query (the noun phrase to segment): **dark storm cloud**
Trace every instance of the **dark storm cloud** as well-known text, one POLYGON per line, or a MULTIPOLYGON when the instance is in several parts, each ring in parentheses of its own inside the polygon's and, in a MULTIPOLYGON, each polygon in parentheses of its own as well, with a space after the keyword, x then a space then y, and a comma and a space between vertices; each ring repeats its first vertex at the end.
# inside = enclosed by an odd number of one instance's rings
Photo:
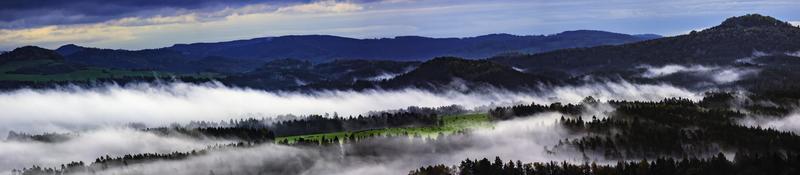
POLYGON ((313 0, 110 0, 8 0, 4 0, 0 2, 0 28, 25 28, 49 25, 70 24, 93 23, 127 17, 170 16, 180 13, 211 10, 242 6, 251 4, 264 3, 277 6, 291 4, 308 3, 313 0))

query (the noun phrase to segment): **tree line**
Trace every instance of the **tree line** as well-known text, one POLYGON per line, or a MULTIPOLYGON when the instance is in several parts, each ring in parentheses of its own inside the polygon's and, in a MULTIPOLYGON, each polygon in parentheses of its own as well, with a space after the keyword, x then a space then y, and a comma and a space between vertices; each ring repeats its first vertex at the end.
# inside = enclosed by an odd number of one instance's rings
POLYGON ((686 99, 673 98, 655 102, 646 102, 612 101, 608 102, 617 109, 607 118, 599 119, 595 117, 585 120, 581 116, 573 117, 562 117, 560 123, 566 128, 574 133, 591 133, 585 136, 573 139, 563 139, 556 147, 563 147, 574 148, 582 152, 603 155, 609 158, 628 159, 667 156, 677 157, 706 154, 710 152, 727 151, 733 152, 737 151, 766 154, 776 152, 800 153, 800 137, 794 133, 770 128, 750 127, 742 125, 736 122, 746 116, 741 112, 723 108, 707 108, 702 106, 703 102, 695 102, 686 99))
POLYGON ((134 165, 139 164, 153 162, 162 160, 169 161, 183 160, 192 157, 203 155, 213 151, 219 151, 225 149, 245 148, 259 145, 255 143, 240 142, 236 143, 209 146, 205 149, 195 150, 185 152, 155 153, 149 153, 127 154, 122 156, 114 157, 107 155, 96 158, 94 162, 88 163, 81 161, 75 161, 65 164, 60 165, 60 167, 43 167, 35 165, 29 168, 24 168, 20 170, 16 169, 12 170, 12 175, 58 175, 84 173, 94 174, 103 170, 134 165))
POLYGON ((337 115, 330 117, 325 117, 318 115, 313 115, 300 120, 281 121, 273 124, 269 127, 281 136, 303 135, 312 134, 327 133, 349 131, 356 131, 388 128, 421 126, 436 126, 441 124, 441 117, 435 114, 422 114, 407 112, 400 112, 398 113, 381 113, 377 115, 365 116, 360 115, 353 117, 341 117, 337 115))
POLYGON ((160 128, 147 128, 142 131, 165 135, 179 134, 181 136, 187 136, 195 138, 207 138, 205 137, 228 139, 236 139, 241 141, 259 143, 266 142, 274 140, 275 136, 274 132, 273 132, 267 128, 258 128, 236 127, 220 127, 198 128, 185 128, 177 127, 179 128, 162 127, 160 128))
POLYGON ((532 175, 692 175, 741 175, 764 174, 800 174, 800 154, 781 154, 777 153, 767 154, 737 154, 733 160, 729 160, 723 153, 707 158, 658 158, 654 160, 628 161, 620 161, 615 164, 601 165, 594 163, 577 164, 568 162, 544 162, 526 163, 510 161, 506 162, 497 157, 492 161, 486 158, 478 160, 466 159, 456 166, 436 165, 427 166, 411 171, 408 175, 532 175))

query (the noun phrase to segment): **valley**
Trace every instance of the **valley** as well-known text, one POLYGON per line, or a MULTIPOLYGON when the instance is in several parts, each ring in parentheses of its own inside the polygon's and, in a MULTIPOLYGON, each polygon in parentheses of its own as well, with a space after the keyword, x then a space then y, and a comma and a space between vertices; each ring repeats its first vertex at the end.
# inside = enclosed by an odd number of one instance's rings
MULTIPOLYGON (((800 63, 800 25, 784 14, 773 16, 751 13, 730 16, 699 29, 668 36, 652 34, 627 34, 595 30, 567 30, 559 33, 533 35, 464 33, 456 35, 369 37, 307 33, 232 39, 221 37, 204 42, 182 39, 167 46, 144 49, 112 49, 72 44, 68 41, 105 45, 101 42, 73 39, 36 46, 20 46, 0 53, 0 135, 0 173, 18 175, 117 174, 300 174, 304 175, 335 174, 484 175, 488 174, 531 175, 701 174, 799 174, 800 151, 800 63)), ((184 19, 196 25, 188 34, 216 26, 208 21, 240 19, 252 11, 275 8, 272 17, 276 19, 312 11, 342 18, 351 17, 349 12, 406 2, 315 2, 294 2, 308 6, 261 6, 242 9, 221 5, 225 10, 204 16, 172 19, 164 16, 143 22, 137 16, 100 24, 156 31, 167 28, 146 28, 151 25, 182 25, 184 19), (335 3, 334 11, 316 11, 335 3), (372 6, 353 6, 364 3, 372 6)), ((209 10, 228 2, 198 3, 186 12, 209 10)), ((538 25, 559 25, 574 27, 570 21, 553 20, 536 21, 538 25)), ((110 43, 136 41, 121 31, 110 43)), ((457 10, 490 8, 465 5, 435 10, 457 10)), ((15 28, 4 29, 4 18, 0 18, 0 40, 15 28)), ((324 31, 362 31, 370 28, 337 28, 324 31)), ((405 27, 377 27, 391 33, 405 27)), ((177 33, 172 37, 158 38, 168 42, 184 36, 177 33)), ((385 9, 368 16, 397 12, 385 9)), ((650 22, 638 24, 653 30, 650 22)), ((356 22, 371 21, 365 16, 356 22)), ((471 30, 458 28, 441 31, 471 30)))

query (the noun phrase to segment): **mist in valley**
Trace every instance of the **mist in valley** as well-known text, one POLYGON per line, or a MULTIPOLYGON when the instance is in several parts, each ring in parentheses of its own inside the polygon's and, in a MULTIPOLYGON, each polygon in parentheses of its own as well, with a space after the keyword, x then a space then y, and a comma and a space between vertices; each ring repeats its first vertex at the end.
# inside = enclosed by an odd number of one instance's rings
POLYGON ((624 81, 615 82, 599 82, 570 86, 541 87, 530 91, 513 91, 491 88, 484 91, 467 93, 458 91, 434 92, 418 89, 347 91, 320 91, 308 93, 292 92, 275 92, 225 86, 217 83, 201 84, 182 83, 154 84, 145 83, 122 86, 112 85, 91 88, 71 87, 52 89, 24 89, 4 92, 0 92, 0 111, 4 111, 4 115, 0 116, 0 134, 15 131, 32 133, 55 132, 67 132, 104 126, 124 126, 131 123, 142 123, 148 126, 164 126, 174 123, 186 123, 190 121, 219 121, 244 116, 272 117, 288 114, 296 115, 325 114, 337 113, 341 116, 365 114, 369 112, 405 108, 410 106, 431 107, 458 105, 468 109, 485 106, 498 106, 518 104, 528 104, 532 102, 547 104, 556 102, 569 103, 576 103, 588 96, 601 100, 636 100, 649 101, 660 100, 667 97, 679 97, 700 100, 702 93, 666 84, 637 84, 624 81))
MULTIPOLYGON (((187 83, 118 85, 92 88, 69 87, 57 89, 26 89, 4 92, 0 96, 0 110, 5 111, 0 128, 5 134, 10 131, 36 134, 48 132, 71 133, 72 138, 64 142, 49 143, 6 140, 0 143, 1 170, 19 169, 32 165, 52 167, 73 161, 91 162, 98 157, 108 155, 113 157, 136 153, 186 151, 232 142, 227 140, 189 138, 178 136, 165 136, 144 132, 128 127, 132 123, 141 123, 151 127, 168 126, 173 123, 184 124, 190 121, 225 121, 237 116, 273 117, 284 114, 300 115, 334 113, 341 116, 364 114, 374 111, 400 109, 410 106, 435 107, 455 104, 476 112, 485 112, 487 106, 539 103, 580 103, 587 95, 602 101, 613 100, 634 100, 651 101, 674 97, 688 98, 696 101, 701 98, 701 93, 665 84, 637 84, 621 81, 570 86, 544 87, 536 91, 519 92, 497 89, 484 93, 443 92, 439 93, 416 89, 389 91, 379 90, 357 91, 322 91, 310 93, 288 92, 272 92, 242 88, 228 87, 218 84, 191 84, 187 83), (48 106, 48 110, 41 110, 41 106, 48 106)), ((360 142, 320 147, 296 147, 269 143, 252 148, 232 148, 180 161, 162 161, 132 166, 120 169, 110 169, 108 173, 133 174, 153 174, 174 173, 175 168, 184 174, 203 174, 215 170, 228 170, 238 174, 247 174, 254 170, 270 169, 280 174, 329 174, 334 171, 343 174, 402 174, 415 167, 436 163, 457 163, 465 158, 503 157, 526 161, 567 161, 571 162, 606 161, 600 156, 587 157, 569 148, 554 149, 559 140, 576 136, 555 123, 561 114, 548 113, 498 123, 492 128, 479 129, 467 134, 458 134, 434 141, 401 137, 377 138, 360 142)), ((603 113, 614 110, 607 106, 597 106, 586 110, 587 116, 606 117, 603 113)))
POLYGON ((148 153, 168 153, 178 151, 183 152, 205 148, 214 145, 231 143, 233 141, 208 138, 206 139, 199 139, 180 136, 165 136, 124 127, 105 127, 90 130, 71 132, 68 135, 69 138, 64 141, 48 142, 29 141, 19 140, 10 140, 0 141, 0 173, 6 172, 12 169, 20 169, 33 165, 37 165, 45 167, 54 167, 75 161, 81 161, 89 163, 102 156, 119 156, 127 154, 148 153))
POLYGON ((545 113, 497 123, 491 128, 478 129, 468 133, 445 136, 435 140, 407 137, 377 137, 351 143, 322 146, 290 146, 267 144, 252 148, 232 149, 179 161, 156 162, 121 168, 110 169, 100 173, 109 174, 210 174, 255 174, 259 173, 276 174, 404 174, 416 167, 440 163, 455 164, 466 158, 474 159, 491 158, 496 156, 525 161, 563 161, 579 163, 590 161, 602 162, 607 161, 600 157, 587 158, 579 152, 570 148, 553 148, 559 140, 579 136, 569 132, 556 123, 563 114, 556 113, 545 113), (184 171, 174 172, 175 168, 184 171))

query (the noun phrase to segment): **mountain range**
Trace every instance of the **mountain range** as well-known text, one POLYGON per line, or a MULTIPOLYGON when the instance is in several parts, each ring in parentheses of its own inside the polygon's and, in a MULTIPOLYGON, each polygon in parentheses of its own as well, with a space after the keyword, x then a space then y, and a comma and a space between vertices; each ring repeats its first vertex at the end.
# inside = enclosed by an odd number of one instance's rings
POLYGON ((93 66, 127 69, 145 69, 178 72, 194 72, 209 71, 229 73, 234 72, 244 72, 256 69, 259 65, 273 60, 284 59, 308 60, 314 63, 322 63, 340 59, 388 60, 401 61, 422 61, 441 56, 453 56, 471 59, 485 58, 505 53, 537 53, 560 49, 622 44, 658 38, 658 35, 632 35, 590 30, 577 30, 548 35, 521 36, 506 34, 495 34, 463 38, 433 38, 414 36, 404 36, 392 38, 370 39, 358 39, 325 35, 299 35, 257 38, 245 40, 211 43, 177 44, 170 47, 140 50, 122 50, 91 48, 70 44, 59 47, 56 51, 65 57, 68 62, 93 66), (225 64, 224 69, 216 66, 220 64, 208 64, 209 62, 225 64))
MULTIPOLYGON (((153 72, 160 75, 166 74, 180 78, 192 77, 192 81, 205 78, 216 80, 226 84, 264 89, 385 89, 411 87, 437 89, 442 87, 468 89, 474 86, 491 86, 509 89, 528 88, 544 84, 573 83, 593 79, 618 79, 646 83, 664 82, 691 87, 717 86, 721 87, 782 88, 800 87, 791 82, 800 82, 800 73, 795 73, 800 66, 800 34, 800 28, 768 16, 752 14, 727 19, 717 26, 683 35, 668 37, 617 34, 606 32, 580 30, 545 36, 519 36, 499 34, 467 38, 398 37, 387 39, 357 39, 317 35, 273 37, 215 43, 180 44, 164 48, 133 51, 89 48, 73 45, 66 45, 54 51, 33 47, 23 47, 0 56, 0 62, 11 62, 41 57, 48 58, 59 65, 68 65, 79 70, 102 68, 111 73, 102 75, 111 80, 141 76, 135 72, 122 75, 112 74, 117 70, 153 72), (214 72, 209 76, 195 76, 199 72, 214 72), (32 49, 43 53, 29 53, 32 49)), ((13 69, 35 74, 37 69, 17 67, 13 69)), ((0 65, 0 70, 6 70, 5 75, 20 73, 0 65)))
POLYGON ((495 57, 490 59, 491 61, 533 71, 559 71, 573 75, 578 75, 597 71, 626 69, 642 65, 649 65, 658 66, 672 64, 729 65, 734 64, 738 60, 761 55, 781 54, 800 51, 800 28, 774 18, 755 14, 728 18, 719 25, 698 32, 694 31, 689 34, 619 45, 612 45, 584 48, 565 49, 556 51, 543 53, 495 57))
POLYGON ((313 62, 323 62, 333 59, 363 59, 372 60, 376 59, 403 60, 425 60, 440 56, 452 56, 471 59, 484 58, 504 53, 537 53, 566 48, 587 47, 601 45, 620 44, 656 38, 661 37, 654 35, 630 35, 600 31, 578 30, 549 35, 521 36, 506 34, 493 34, 474 37, 460 38, 434 38, 415 36, 401 36, 392 38, 370 39, 358 39, 324 35, 308 35, 256 38, 255 39, 213 43, 179 44, 166 48, 194 57, 220 56, 233 58, 267 60, 273 59, 290 58, 309 60, 313 62))
MULTIPOLYGON (((417 69, 389 80, 370 83, 380 88, 408 87, 431 88, 446 86, 452 88, 452 82, 468 86, 493 86, 507 89, 528 88, 543 84, 574 83, 597 80, 619 79, 643 83, 669 83, 689 88, 730 88, 743 87, 751 89, 790 89, 800 87, 800 73, 794 70, 800 68, 800 28, 768 16, 751 14, 727 19, 719 25, 700 31, 694 31, 688 34, 617 45, 608 45, 580 48, 571 48, 532 54, 502 55, 480 60, 467 60, 455 58, 438 58, 422 63, 417 69), (648 75, 655 71, 658 75, 648 75)), ((362 83, 352 87, 365 87, 362 83)))

